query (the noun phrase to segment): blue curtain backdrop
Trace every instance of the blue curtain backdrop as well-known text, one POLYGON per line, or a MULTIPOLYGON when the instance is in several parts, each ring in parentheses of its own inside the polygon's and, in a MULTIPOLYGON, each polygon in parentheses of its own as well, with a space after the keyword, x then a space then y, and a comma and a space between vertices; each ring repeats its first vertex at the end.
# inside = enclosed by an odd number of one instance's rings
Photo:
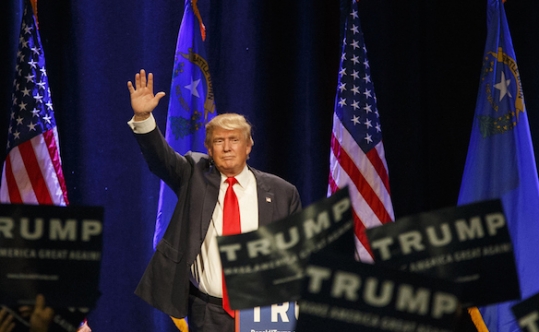
MULTIPOLYGON (((38 15, 61 146, 61 152, 71 205, 99 205, 105 207, 104 250, 101 279, 102 297, 88 319, 94 331, 174 331, 168 319, 135 296, 133 292, 153 251, 152 242, 160 182, 148 170, 126 123, 132 115, 126 84, 141 67, 155 74, 155 90, 169 92, 176 40, 183 13, 183 1, 153 1, 38 0, 38 15)), ((396 217, 456 204, 472 123, 486 35, 486 1, 361 0, 359 8, 382 124, 394 207, 396 217)), ((341 7, 348 3, 341 1, 273 0, 249 1, 199 0, 199 6, 207 31, 206 47, 214 88, 217 110, 244 113, 254 125, 255 146, 249 162, 254 167, 280 175, 297 186, 305 206, 326 196, 331 126, 340 52, 341 7)), ((519 67, 536 155, 539 147, 539 11, 539 2, 532 0, 508 0, 505 5, 519 67)), ((0 146, 5 146, 17 39, 23 0, 7 0, 0 14, 0 146)), ((168 101, 165 97, 154 113, 161 128, 165 128, 168 101)))

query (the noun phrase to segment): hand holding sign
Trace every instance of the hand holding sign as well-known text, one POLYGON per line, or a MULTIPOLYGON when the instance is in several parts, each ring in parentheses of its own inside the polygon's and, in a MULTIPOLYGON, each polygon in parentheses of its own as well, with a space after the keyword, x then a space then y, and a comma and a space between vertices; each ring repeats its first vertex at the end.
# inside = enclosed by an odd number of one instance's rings
POLYGON ((20 331, 43 332, 49 331, 54 315, 54 310, 50 307, 46 306, 45 298, 42 294, 38 294, 36 297, 34 306, 23 306, 13 310, 3 306, 0 315, 0 332, 20 331))
POLYGON ((6 305, 17 322, 26 326, 33 325, 35 331, 45 331, 46 325, 52 321, 52 307, 55 313, 51 328, 56 327, 63 331, 75 331, 87 313, 94 307, 100 295, 98 288, 102 249, 103 211, 102 207, 65 207, 40 205, 0 204, 0 303, 6 305), (19 316, 20 307, 26 308, 25 316, 19 316), (48 303, 45 307, 44 297, 48 303))
POLYGON ((0 332, 12 332, 15 327, 15 322, 13 322, 13 316, 8 312, 7 308, 3 307, 2 307, 0 311, 0 332))

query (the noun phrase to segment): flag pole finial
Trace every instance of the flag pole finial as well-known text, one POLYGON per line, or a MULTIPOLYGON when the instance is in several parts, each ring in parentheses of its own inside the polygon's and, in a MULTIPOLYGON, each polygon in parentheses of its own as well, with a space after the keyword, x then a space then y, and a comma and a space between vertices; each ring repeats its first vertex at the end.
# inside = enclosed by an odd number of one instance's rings
POLYGON ((37 0, 30 0, 30 4, 31 4, 34 15, 34 17, 36 21, 36 28, 39 29, 38 17, 37 12, 37 0))
MULTIPOLYGON (((202 40, 205 41, 206 36, 206 32, 205 27, 202 20, 197 4, 198 0, 192 0, 191 3, 192 3, 193 11, 199 22, 201 32, 202 40)), ((38 0, 34 0, 36 1, 38 0)))

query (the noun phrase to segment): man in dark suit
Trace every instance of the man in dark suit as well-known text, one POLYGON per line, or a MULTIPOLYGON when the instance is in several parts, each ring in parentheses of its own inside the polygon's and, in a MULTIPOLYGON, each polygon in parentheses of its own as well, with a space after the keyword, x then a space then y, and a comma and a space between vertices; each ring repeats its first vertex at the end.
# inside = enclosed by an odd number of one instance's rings
POLYGON ((189 152, 183 156, 174 151, 168 144, 157 127, 152 112, 165 93, 153 94, 153 77, 151 73, 147 76, 143 69, 135 77, 135 84, 128 84, 134 116, 128 123, 133 130, 144 157, 151 171, 164 181, 179 197, 171 221, 150 262, 135 292, 139 296, 156 308, 174 317, 189 317, 189 331, 234 331, 234 314, 223 309, 222 272, 216 238, 223 230, 223 200, 230 183, 237 198, 240 214, 241 232, 252 231, 273 221, 287 217, 301 209, 300 197, 296 188, 279 177, 250 168, 246 162, 254 143, 251 136, 251 127, 244 117, 238 114, 229 113, 218 115, 206 125, 206 136, 205 145, 209 154, 189 152), (233 182, 229 182, 228 178, 234 178, 233 182))

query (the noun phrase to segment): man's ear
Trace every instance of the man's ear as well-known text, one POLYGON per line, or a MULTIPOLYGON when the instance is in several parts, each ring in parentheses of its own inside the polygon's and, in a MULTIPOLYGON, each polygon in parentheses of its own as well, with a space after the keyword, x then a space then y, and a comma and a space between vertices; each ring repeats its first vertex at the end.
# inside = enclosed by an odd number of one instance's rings
POLYGON ((208 145, 204 144, 205 147, 207 151, 209 156, 213 158, 213 154, 212 156, 213 152, 212 150, 209 146, 208 148, 208 145))

